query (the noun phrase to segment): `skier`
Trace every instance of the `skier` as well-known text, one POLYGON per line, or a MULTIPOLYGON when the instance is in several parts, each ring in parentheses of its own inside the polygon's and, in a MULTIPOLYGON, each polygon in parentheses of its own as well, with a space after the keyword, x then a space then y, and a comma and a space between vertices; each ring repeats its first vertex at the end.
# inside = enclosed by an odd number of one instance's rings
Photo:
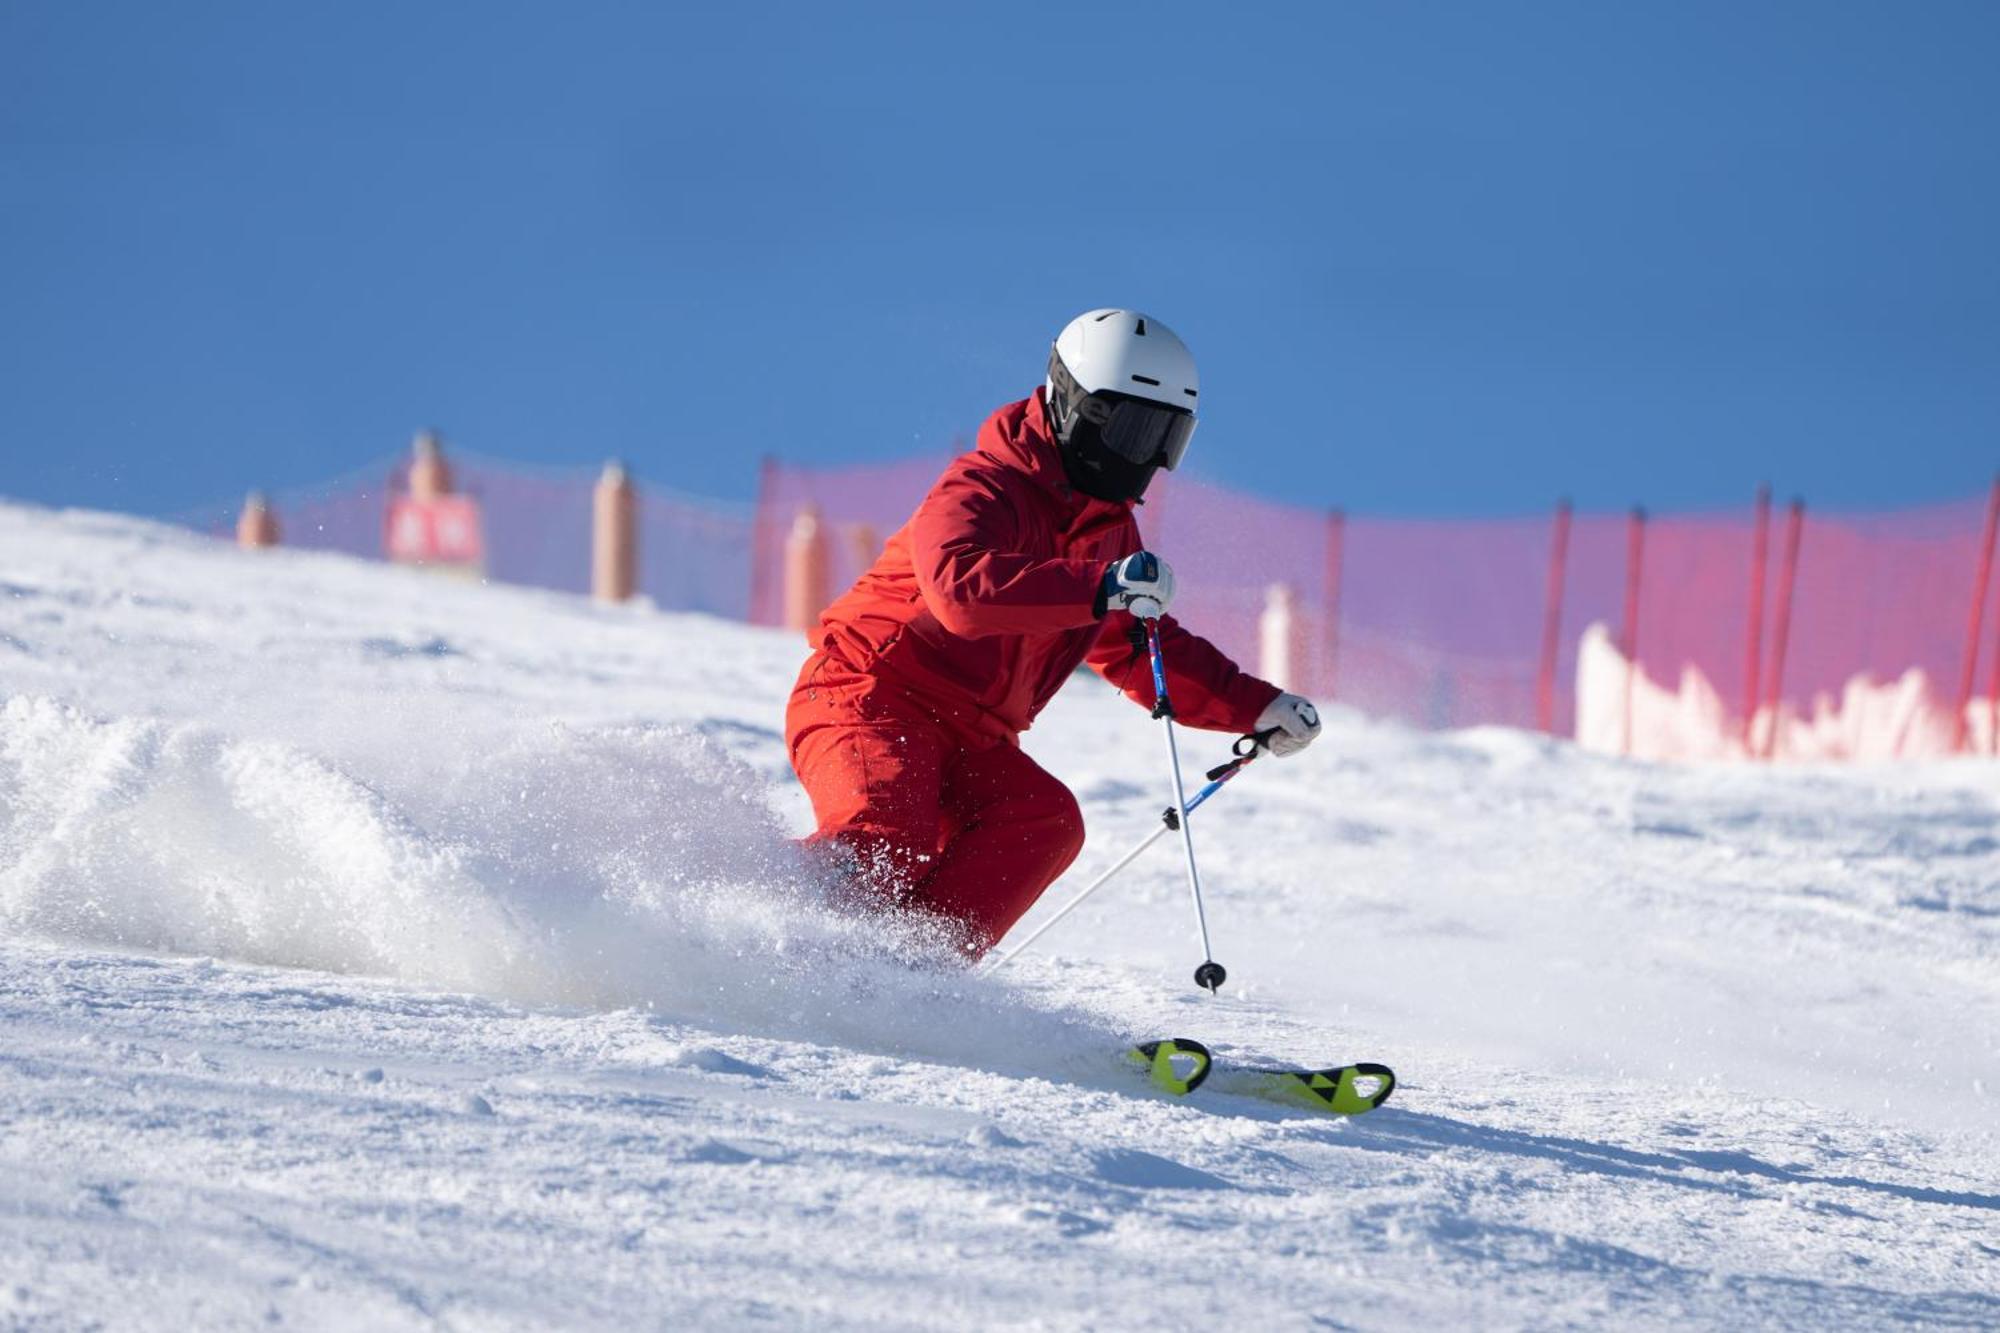
POLYGON ((1133 311, 1099 308, 1070 321, 1053 344, 1045 384, 1028 398, 999 408, 983 423, 973 450, 955 459, 875 563, 825 614, 787 707, 786 740, 793 765, 812 802, 819 826, 807 843, 827 851, 867 901, 940 917, 974 957, 994 945, 1078 855, 1085 834, 1078 804, 1065 786, 1022 753, 1017 739, 1079 664, 1086 664, 1149 710, 1156 702, 1140 618, 1157 618, 1177 722, 1236 733, 1273 731, 1267 748, 1280 757, 1304 749, 1321 729, 1312 703, 1241 671, 1226 655, 1167 616, 1176 582, 1165 561, 1145 549, 1133 514, 1158 470, 1178 467, 1195 427, 1198 385, 1193 356, 1165 324, 1133 311))

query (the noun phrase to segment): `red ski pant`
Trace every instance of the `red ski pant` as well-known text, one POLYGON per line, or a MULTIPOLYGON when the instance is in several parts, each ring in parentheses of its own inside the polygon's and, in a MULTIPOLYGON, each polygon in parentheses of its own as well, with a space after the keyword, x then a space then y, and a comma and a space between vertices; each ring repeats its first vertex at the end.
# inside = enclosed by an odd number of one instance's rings
POLYGON ((812 801, 819 826, 808 842, 835 844, 855 862, 865 889, 889 903, 941 916, 962 926, 970 953, 982 953, 996 943, 1076 858, 1084 839, 1083 817, 1071 792, 1012 744, 957 735, 932 712, 893 685, 815 656, 802 674, 787 709, 786 738, 794 768, 812 801))

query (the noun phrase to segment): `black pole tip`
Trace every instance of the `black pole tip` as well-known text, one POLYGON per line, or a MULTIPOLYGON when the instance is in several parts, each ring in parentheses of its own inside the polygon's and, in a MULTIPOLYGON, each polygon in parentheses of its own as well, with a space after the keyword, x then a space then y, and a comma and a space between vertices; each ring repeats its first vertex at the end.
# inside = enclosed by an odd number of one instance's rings
POLYGON ((1207 960, 1196 969, 1194 979, 1197 986, 1208 989, 1215 994, 1227 978, 1227 973, 1222 965, 1212 960, 1207 960))

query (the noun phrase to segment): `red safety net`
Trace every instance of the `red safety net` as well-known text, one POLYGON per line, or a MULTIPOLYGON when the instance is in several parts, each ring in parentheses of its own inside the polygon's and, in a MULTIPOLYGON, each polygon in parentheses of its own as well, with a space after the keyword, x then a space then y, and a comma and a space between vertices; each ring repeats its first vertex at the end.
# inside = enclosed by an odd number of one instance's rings
MULTIPOLYGON (((1982 550, 1983 501, 1976 500, 1883 514, 1799 514, 1788 626, 1782 620, 1793 515, 1782 507, 1770 516, 1758 689, 1768 699, 1779 671, 1778 697, 1801 707, 1818 694, 1837 692, 1858 675, 1885 681, 1920 667, 1944 703, 1954 694, 1966 643, 1968 610, 1982 550)), ((1646 524, 1637 658, 1657 680, 1671 681, 1684 664, 1695 664, 1733 707, 1748 697, 1755 519, 1748 512, 1740 517, 1666 518, 1646 524)))
MULTIPOLYGON (((485 537, 485 574, 496 581, 581 593, 590 589, 592 504, 597 474, 587 469, 527 466, 454 451, 449 458, 454 490, 477 500, 485 537)), ((665 609, 705 612, 737 620, 752 618, 753 506, 683 495, 651 484, 638 490, 640 592, 665 609)), ((332 482, 272 496, 284 546, 377 559, 385 557, 385 523, 390 497, 405 492, 408 461, 385 460, 332 482)), ((224 537, 234 533, 235 509, 213 506, 178 516, 186 525, 224 537)))
MULTIPOLYGON (((1622 513, 1574 515, 1550 606, 1557 513, 1510 519, 1393 519, 1339 514, 1239 493, 1192 477, 1167 475, 1140 511, 1141 530, 1179 575, 1178 617, 1257 670, 1262 616, 1272 584, 1289 585, 1297 624, 1300 689, 1431 728, 1491 724, 1576 731, 1578 646, 1588 625, 1601 624, 1644 679, 1672 693, 1691 666, 1719 697, 1732 731, 1772 698, 1798 717, 1860 680, 1892 681, 1914 667, 1924 672, 1930 704, 1956 717, 1976 586, 1988 536, 1985 498, 1886 513, 1802 513, 1794 537, 1791 506, 1769 509, 1761 578, 1753 567, 1759 532, 1758 510, 1638 518, 1622 513)), ((640 591, 660 606, 773 624, 781 619, 785 543, 801 510, 814 509, 827 534, 832 591, 844 589, 905 520, 949 459, 943 452, 897 462, 825 469, 765 462, 755 507, 677 495, 640 481, 640 591)), ((454 453, 456 487, 480 502, 489 578, 578 592, 588 589, 592 472, 525 467, 454 453)), ((313 490, 275 497, 285 544, 380 558, 386 497, 401 486, 401 469, 385 463, 313 490)), ((2000 641, 1985 647, 1976 697, 1983 700, 2000 681, 2000 641)), ((2000 624, 2000 576, 1988 581, 1980 636, 1993 639, 2000 624)), ((232 531, 234 511, 213 510, 189 520, 220 534, 232 531)), ((1974 741, 1991 744, 1991 723, 1978 722, 1974 741)))
MULTIPOLYGON (((1301 624, 1303 687, 1374 713, 1438 728, 1485 724, 1532 727, 1540 722, 1541 677, 1547 672, 1551 730, 1574 731, 1578 643, 1588 625, 1603 623, 1649 678, 1673 688, 1687 666, 1697 669, 1730 709, 1734 726, 1772 697, 1801 715, 1857 677, 1886 682, 1919 667, 1938 706, 1954 707, 1983 535, 1983 499, 1884 513, 1801 513, 1795 555, 1788 561, 1789 507, 1768 513, 1760 594, 1756 582, 1757 510, 1668 516, 1582 513, 1571 518, 1560 573, 1554 660, 1544 661, 1556 514, 1510 519, 1400 519, 1342 515, 1241 494, 1191 477, 1162 477, 1140 512, 1141 532, 1179 575, 1176 616, 1255 669, 1260 619, 1271 584, 1290 585, 1301 624), (1751 646, 1753 602, 1759 602, 1754 655, 1751 646)), ((775 622, 783 538, 797 509, 812 504, 837 531, 889 534, 903 522, 944 462, 927 456, 900 464, 823 470, 770 465, 762 492, 760 621, 775 622)), ((833 586, 844 587, 861 568, 852 540, 836 543, 833 586)))

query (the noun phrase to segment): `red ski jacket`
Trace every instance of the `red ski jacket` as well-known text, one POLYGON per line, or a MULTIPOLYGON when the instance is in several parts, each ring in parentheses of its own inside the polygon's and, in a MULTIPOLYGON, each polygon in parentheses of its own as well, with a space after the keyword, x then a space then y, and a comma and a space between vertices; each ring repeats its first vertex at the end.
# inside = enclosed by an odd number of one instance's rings
MULTIPOLYGON (((895 683, 971 744, 1015 740, 1080 664, 1089 666, 1147 709, 1156 701, 1147 653, 1134 643, 1135 618, 1125 611, 1096 615, 1095 603, 1107 564, 1144 548, 1130 505, 1085 497, 1070 486, 1038 392, 999 409, 981 427, 974 450, 956 458, 868 572, 821 616, 818 643, 831 663, 895 683)), ((1192 727, 1246 732, 1279 689, 1242 671, 1220 651, 1167 616, 1160 621, 1164 659, 1177 719, 1192 727)))

